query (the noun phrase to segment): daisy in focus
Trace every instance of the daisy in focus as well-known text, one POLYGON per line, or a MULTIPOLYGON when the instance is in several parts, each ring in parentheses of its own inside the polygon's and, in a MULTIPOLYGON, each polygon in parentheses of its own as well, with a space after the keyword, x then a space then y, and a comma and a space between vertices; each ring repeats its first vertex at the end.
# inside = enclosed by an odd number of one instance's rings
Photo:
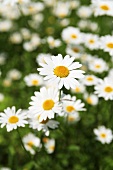
POLYGON ((102 97, 106 100, 113 100, 113 83, 112 79, 106 77, 106 78, 103 79, 105 80, 100 79, 96 85, 95 88, 95 94, 99 95, 98 96, 98 97, 102 97))
POLYGON ((59 93, 57 89, 51 88, 46 89, 45 87, 44 87, 40 89, 40 92, 35 92, 35 96, 33 96, 31 97, 32 101, 30 103, 31 106, 29 108, 30 112, 35 115, 38 116, 39 116, 39 120, 40 122, 44 120, 47 120, 47 118, 49 119, 54 118, 55 114, 55 113, 60 114, 61 114, 62 110, 62 108, 60 104, 59 103, 59 93))
POLYGON ((24 77, 24 80, 27 86, 39 86, 43 84, 43 78, 39 75, 37 73, 34 73, 30 74, 24 77))
POLYGON ((94 129, 94 133, 97 137, 95 138, 103 144, 107 143, 107 144, 111 143, 113 139, 113 135, 111 129, 108 129, 104 126, 99 126, 98 129, 94 129))
POLYGON ((5 125, 6 127, 8 132, 12 131, 13 129, 17 129, 17 127, 25 127, 25 124, 28 124, 28 121, 25 119, 27 119, 27 115, 26 112, 22 112, 22 110, 20 109, 16 111, 16 109, 14 105, 12 108, 9 108, 8 106, 8 108, 4 110, 4 113, 0 113, 0 121, 1 127, 2 129, 5 125))
POLYGON ((79 85, 79 83, 77 79, 82 79, 84 77, 83 73, 85 72, 81 70, 78 70, 82 65, 77 62, 73 62, 75 58, 68 55, 67 55, 63 58, 61 54, 58 54, 58 56, 51 56, 51 58, 45 58, 45 60, 46 64, 41 64, 42 68, 38 68, 37 70, 41 73, 39 74, 45 76, 44 80, 48 80, 49 82, 57 84, 59 89, 61 89, 63 86, 63 84, 65 88, 68 89, 71 87, 71 88, 75 88, 75 86, 79 85))
POLYGON ((24 144, 26 150, 29 151, 33 156, 35 153, 35 148, 38 148, 36 147, 41 148, 41 146, 42 146, 40 142, 40 138, 36 137, 33 133, 29 133, 23 137, 22 140, 24 144))

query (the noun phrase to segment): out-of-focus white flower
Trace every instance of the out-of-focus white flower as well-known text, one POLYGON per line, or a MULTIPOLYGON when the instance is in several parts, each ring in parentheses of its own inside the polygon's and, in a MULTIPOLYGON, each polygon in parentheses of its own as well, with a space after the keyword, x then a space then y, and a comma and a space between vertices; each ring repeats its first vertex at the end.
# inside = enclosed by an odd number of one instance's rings
POLYGON ((99 95, 98 96, 98 97, 102 97, 106 100, 113 100, 113 80, 110 78, 106 78, 108 77, 104 78, 104 80, 100 79, 96 85, 95 86, 95 94, 99 95))
POLYGON ((105 35, 107 36, 102 36, 100 39, 100 48, 104 50, 105 52, 109 52, 110 55, 113 56, 113 36, 109 35, 105 35))
POLYGON ((0 93, 0 101, 1 103, 4 99, 4 94, 0 93))
POLYGON ((113 16, 113 2, 109 0, 105 1, 107 0, 93 0, 91 1, 92 3, 92 8, 95 16, 99 16, 104 15, 113 16))
POLYGON ((40 139, 41 138, 39 138, 32 133, 29 133, 23 137, 22 140, 24 144, 26 150, 29 151, 33 156, 35 153, 35 149, 33 148, 39 148, 40 149, 42 145, 41 146, 40 139))
POLYGON ((59 39, 55 39, 51 36, 50 35, 47 39, 47 43, 48 43, 50 48, 60 47, 59 46, 61 45, 61 41, 59 39))
POLYGON ((0 65, 4 65, 6 60, 6 54, 4 53, 0 53, 0 65))
POLYGON ((44 145, 48 154, 52 154, 54 152, 55 148, 55 139, 50 139, 46 140, 46 141, 44 145))
POLYGON ((71 92, 74 93, 83 93, 85 90, 85 85, 83 85, 82 81, 79 86, 77 86, 73 89, 71 89, 71 92))
POLYGON ((83 53, 84 49, 82 46, 78 45, 68 45, 66 49, 66 53, 71 56, 75 57, 75 59, 76 59, 80 58, 82 53, 83 53))
POLYGON ((46 64, 45 59, 46 57, 49 58, 51 57, 51 54, 47 53, 41 53, 39 54, 38 54, 36 58, 36 62, 40 65, 40 63, 46 64))
POLYGON ((92 75, 86 75, 82 82, 84 83, 82 84, 85 84, 87 86, 91 86, 97 84, 97 83, 99 80, 96 76, 92 75))
POLYGON ((30 74, 24 77, 24 80, 27 86, 38 86, 42 85, 43 81, 43 78, 39 75, 37 73, 33 73, 31 74, 30 74))
POLYGON ((93 105, 97 105, 98 103, 98 99, 97 95, 93 94, 89 94, 85 93, 84 96, 84 98, 88 104, 93 105))
POLYGON ((78 112, 76 112, 68 114, 67 119, 68 122, 70 123, 74 123, 80 120, 80 116, 78 112))
POLYGON ((19 80, 21 77, 22 76, 20 71, 16 69, 13 69, 7 72, 7 78, 11 79, 12 80, 19 80))
POLYGON ((5 32, 9 31, 12 27, 12 21, 8 20, 0 20, 0 32, 5 32))
POLYGON ((62 38, 66 43, 79 44, 82 42, 82 35, 78 28, 77 28, 70 26, 68 27, 63 29, 62 34, 61 33, 62 38))
POLYGON ((12 34, 11 35, 9 39, 10 41, 11 42, 15 44, 20 44, 22 41, 22 37, 20 33, 18 32, 16 32, 12 34))
POLYGON ((81 18, 85 19, 90 17, 92 14, 92 10, 90 6, 81 6, 77 11, 77 15, 81 18))
POLYGON ((94 133, 97 137, 95 138, 103 144, 107 143, 108 144, 112 142, 113 138, 112 130, 107 128, 104 126, 99 126, 98 129, 94 129, 94 133))
POLYGON ((26 28, 22 28, 20 32, 21 32, 22 38, 25 40, 27 40, 31 38, 31 35, 30 30, 29 30, 26 28))

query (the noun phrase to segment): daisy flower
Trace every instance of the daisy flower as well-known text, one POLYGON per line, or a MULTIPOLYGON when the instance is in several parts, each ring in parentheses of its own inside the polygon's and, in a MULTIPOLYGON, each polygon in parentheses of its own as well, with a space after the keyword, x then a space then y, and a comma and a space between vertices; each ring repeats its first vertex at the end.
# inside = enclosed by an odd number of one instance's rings
POLYGON ((90 6, 81 6, 79 9, 78 7, 77 14, 80 18, 86 19, 89 18, 92 14, 92 10, 90 6))
POLYGON ((48 139, 47 142, 46 141, 44 145, 48 154, 52 154, 54 152, 55 148, 55 140, 53 139, 48 139))
POLYGON ((72 113, 68 114, 68 115, 67 119, 69 123, 74 123, 80 120, 80 116, 78 112, 76 112, 72 113))
POLYGON ((62 98, 63 106, 63 110, 65 115, 68 116, 68 114, 73 113, 77 111, 85 111, 86 109, 84 107, 85 104, 80 101, 82 100, 78 99, 77 101, 75 96, 71 97, 70 95, 66 95, 62 98))
POLYGON ((53 129, 58 128, 59 122, 54 120, 51 120, 47 118, 47 119, 40 122, 39 119, 40 119, 40 115, 37 116, 37 115, 33 116, 29 121, 30 127, 33 129, 37 129, 39 131, 43 130, 42 131, 46 134, 44 135, 49 136, 49 132, 50 134, 49 129, 53 129))
POLYGON ((49 54, 41 53, 36 56, 36 60, 37 64, 41 65, 40 64, 40 63, 44 63, 45 64, 46 63, 44 59, 44 58, 48 57, 46 58, 50 58, 51 56, 51 54, 47 53, 49 54))
POLYGON ((84 42, 85 46, 91 50, 98 49, 99 47, 99 37, 97 35, 91 34, 84 34, 85 40, 84 42))
POLYGON ((29 133, 23 137, 22 140, 24 144, 26 150, 29 151, 33 156, 35 153, 34 147, 42 148, 41 147, 40 138, 36 137, 33 133, 29 133))
POLYGON ((100 39, 100 48, 104 50, 105 52, 109 52, 110 55, 113 56, 113 36, 109 35, 105 35, 107 36, 102 36, 100 39))
POLYGON ((99 58, 95 58, 94 60, 93 58, 93 62, 89 62, 88 65, 90 70, 97 73, 101 73, 108 70, 108 65, 107 64, 103 59, 99 58))
POLYGON ((103 144, 107 143, 107 144, 111 143, 111 142, 113 139, 113 135, 111 129, 108 129, 104 126, 99 126, 98 129, 94 129, 94 133, 97 137, 95 138, 103 144))
POLYGON ((2 129, 5 125, 6 127, 8 132, 12 131, 13 129, 17 129, 17 127, 25 127, 25 124, 28 124, 28 121, 26 120, 27 116, 27 114, 20 109, 16 111, 16 109, 14 105, 12 108, 9 108, 8 106, 8 108, 4 110, 4 113, 0 113, 0 121, 1 127, 2 129))
POLYGON ((73 89, 71 89, 71 92, 74 93, 83 93, 85 90, 85 85, 83 85, 82 81, 79 86, 77 86, 73 89))
POLYGON ((53 83, 53 82, 58 85, 58 86, 60 90, 63 86, 63 84, 65 88, 68 89, 71 87, 71 88, 75 88, 76 85, 79 85, 79 82, 75 79, 82 79, 84 77, 83 73, 85 72, 81 70, 78 70, 82 65, 77 62, 73 62, 75 58, 68 55, 67 55, 63 58, 61 54, 58 54, 58 56, 51 56, 50 60, 49 58, 46 58, 45 60, 46 64, 41 64, 42 68, 39 68, 36 70, 40 71, 40 75, 46 76, 45 77, 44 79, 49 81, 49 82, 53 83))
POLYGON ((47 39, 47 43, 48 43, 50 48, 52 49, 60 46, 61 45, 61 41, 59 39, 55 39, 51 36, 50 35, 47 39))
POLYGON ((113 82, 111 78, 106 78, 108 77, 104 78, 104 80, 100 79, 98 83, 96 84, 95 89, 95 94, 99 95, 98 96, 98 97, 102 97, 106 100, 110 100, 108 99, 113 100, 113 82))
POLYGON ((98 103, 98 99, 97 95, 93 94, 89 94, 85 93, 84 96, 84 98, 88 104, 93 105, 97 105, 98 103))
POLYGON ((104 15, 113 16, 113 2, 112 1, 100 0, 92 0, 92 8, 94 12, 95 17, 96 16, 99 16, 104 15))
POLYGON ((55 113, 60 114, 61 114, 62 108, 60 104, 59 103, 59 94, 58 89, 51 88, 45 89, 47 88, 43 87, 40 90, 40 92, 35 92, 35 96, 33 96, 31 97, 32 101, 30 103, 31 107, 30 105, 29 110, 30 110, 32 114, 36 114, 38 117, 38 115, 40 116, 39 120, 40 122, 47 119, 47 118, 52 119, 50 118, 54 118, 55 113))
POLYGON ((34 73, 30 74, 24 77, 24 80, 27 86, 39 86, 43 84, 43 78, 39 75, 37 73, 34 73))
POLYGON ((62 34, 61 35, 63 40, 67 43, 76 44, 80 44, 82 41, 82 35, 78 28, 77 28, 70 26, 68 27, 63 29, 62 34))
POLYGON ((90 86, 97 84, 98 80, 99 80, 96 76, 92 75, 86 75, 82 82, 85 84, 83 85, 90 86))

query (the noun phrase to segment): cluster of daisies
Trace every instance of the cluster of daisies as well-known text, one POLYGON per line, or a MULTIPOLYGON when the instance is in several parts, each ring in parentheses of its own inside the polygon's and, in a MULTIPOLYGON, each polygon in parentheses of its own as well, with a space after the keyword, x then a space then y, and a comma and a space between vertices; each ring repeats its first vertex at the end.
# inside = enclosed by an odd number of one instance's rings
MULTIPOLYGON (((42 131, 46 137, 42 140, 45 148, 49 154, 53 153, 55 149, 55 139, 49 137, 51 131, 58 128, 63 125, 60 124, 59 117, 66 123, 70 125, 76 123, 81 119, 80 112, 85 111, 84 115, 87 111, 87 107, 96 107, 102 99, 104 103, 113 99, 113 68, 112 70, 113 62, 113 35, 107 35, 99 36, 99 26, 96 22, 92 22, 90 18, 93 16, 99 16, 104 15, 113 16, 113 2, 102 0, 92 0, 90 6, 80 6, 80 1, 70 1, 44 0, 40 2, 33 2, 29 0, 0 0, 0 14, 2 19, 0 21, 0 33, 9 33, 8 41, 13 45, 21 45, 23 51, 28 53, 33 52, 43 46, 43 50, 47 45, 50 53, 43 51, 38 53, 35 58, 35 64, 37 64, 37 68, 36 72, 31 72, 23 76, 21 71, 16 68, 9 69, 2 83, 3 87, 10 88, 14 81, 17 80, 23 81, 24 85, 30 88, 35 86, 37 89, 34 93, 29 104, 29 108, 16 110, 15 106, 6 108, 3 112, 0 112, 0 124, 2 129, 5 125, 8 132, 27 125, 31 129, 37 132, 42 131), (53 16, 56 17, 61 29, 59 37, 54 36, 55 29, 49 26, 46 30, 47 36, 43 36, 36 32, 45 18, 43 12, 46 7, 49 8, 53 16), (19 20, 22 16, 25 18, 29 17, 28 28, 22 27, 17 30, 18 25, 14 25, 14 22, 19 20), (72 26, 70 23, 69 17, 74 10, 76 10, 76 14, 79 19, 76 26, 72 26), (58 53, 54 55, 53 50, 61 49, 64 44, 65 48, 63 53, 66 55, 64 56, 58 53), (101 51, 105 57, 102 57, 98 51, 101 51), (95 33, 86 33, 85 30, 90 32, 97 32, 95 33), (82 97, 78 98, 79 93, 82 97), (107 60, 111 61, 108 64, 107 60)), ((33 154, 41 150, 42 144, 40 138, 30 132, 22 138, 26 150, 33 154)), ((113 138, 112 130, 104 126, 99 124, 98 128, 94 128, 93 132, 95 135, 97 140, 103 144, 107 143, 108 144, 112 142, 113 138)), ((8 54, 3 51, 0 55, 0 64, 2 68, 7 62, 8 54)), ((4 102, 5 97, 4 93, 0 93, 0 102, 4 102)), ((48 22, 52 24, 54 23, 54 18, 50 17, 48 22)), ((0 74, 2 78, 2 69, 0 74)))

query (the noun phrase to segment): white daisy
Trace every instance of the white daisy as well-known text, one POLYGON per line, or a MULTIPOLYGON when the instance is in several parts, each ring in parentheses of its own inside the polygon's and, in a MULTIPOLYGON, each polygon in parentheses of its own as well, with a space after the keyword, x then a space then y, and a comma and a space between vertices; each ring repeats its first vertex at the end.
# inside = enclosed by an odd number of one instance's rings
POLYGON ((22 140, 24 144, 26 150, 29 151, 33 156, 35 154, 35 150, 34 147, 36 147, 37 149, 37 147, 40 148, 42 147, 40 146, 42 146, 40 142, 40 138, 36 137, 33 133, 29 133, 23 137, 22 140))
POLYGON ((77 101, 75 96, 71 97, 70 95, 65 95, 62 99, 63 105, 63 109, 65 117, 66 116, 68 116, 68 114, 73 113, 77 111, 85 111, 86 109, 84 107, 85 104, 83 103, 82 102, 79 98, 77 101))
POLYGON ((14 130, 12 129, 17 129, 17 127, 25 127, 25 124, 28 124, 28 121, 26 120, 27 116, 26 113, 21 111, 21 109, 17 110, 17 113, 16 110, 15 106, 14 106, 11 108, 8 107, 8 108, 4 110, 4 113, 0 113, 0 121, 1 127, 2 129, 5 125, 6 127, 8 132, 14 130))
POLYGON ((82 81, 79 86, 77 86, 73 89, 71 89, 71 92, 74 93, 83 93, 85 90, 85 85, 83 85, 82 81))
POLYGON ((92 14, 92 10, 90 6, 81 6, 79 9, 78 7, 77 14, 80 18, 86 19, 89 18, 92 14))
POLYGON ((98 49, 99 47, 99 39, 98 35, 90 34, 84 34, 85 41, 84 42, 85 46, 91 50, 98 49))
POLYGON ((57 84, 60 90, 63 86, 64 85, 66 89, 72 88, 76 88, 74 87, 80 83, 75 79, 82 79, 84 77, 83 73, 85 72, 76 68, 80 68, 82 65, 77 62, 73 62, 75 58, 68 55, 67 55, 63 58, 61 54, 58 54, 58 56, 52 56, 50 59, 48 58, 45 59, 46 64, 41 64, 42 68, 38 68, 38 71, 40 71, 40 75, 44 75, 46 77, 43 79, 50 81, 51 83, 53 82, 57 84))
POLYGON ((86 75, 82 82, 84 83, 82 84, 85 84, 87 86, 91 86, 97 84, 98 80, 99 80, 96 76, 92 75, 86 75))
POLYGON ((33 96, 31 97, 32 101, 30 103, 31 107, 30 105, 29 110, 31 111, 31 115, 33 113, 37 115, 37 116, 40 115, 39 121, 41 122, 42 121, 48 119, 46 118, 52 119, 50 118, 54 118, 55 113, 60 114, 62 109, 59 103, 59 93, 57 89, 51 88, 46 89, 45 87, 44 87, 40 89, 40 92, 35 92, 35 96, 33 96))
POLYGON ((39 75, 37 73, 34 73, 30 74, 24 77, 24 80, 27 86, 39 86, 43 84, 43 78, 39 75))
POLYGON ((39 131, 43 130, 42 131, 46 134, 44 135, 49 136, 49 132, 50 134, 49 129, 54 129, 58 127, 59 123, 60 122, 53 120, 49 120, 47 117, 47 119, 40 122, 39 119, 40 119, 40 115, 37 116, 38 115, 33 116, 29 121, 29 123, 31 128, 36 129, 39 131))
POLYGON ((96 84, 95 89, 95 94, 99 95, 98 96, 98 97, 102 97, 106 100, 110 100, 108 99, 113 100, 113 83, 112 79, 108 78, 104 78, 104 80, 100 79, 98 83, 96 84))
POLYGON ((68 27, 63 29, 62 34, 61 35, 63 40, 67 43, 76 44, 80 44, 82 41, 82 33, 78 30, 80 29, 70 26, 68 27))
POLYGON ((69 123, 74 123, 80 120, 80 116, 78 112, 76 112, 72 113, 68 114, 68 115, 67 119, 69 123))
POLYGON ((48 54, 42 53, 41 53, 36 56, 36 61, 40 66, 40 63, 44 63, 45 64, 46 63, 44 59, 44 58, 48 57, 46 58, 50 58, 51 56, 51 54, 47 53, 48 54))
POLYGON ((113 16, 113 2, 112 1, 100 0, 92 0, 92 8, 95 16, 99 16, 104 15, 113 16))
POLYGON ((100 39, 100 48, 104 50, 105 52, 109 52, 110 55, 113 56, 113 36, 109 35, 105 35, 107 36, 102 36, 100 39))
POLYGON ((55 39, 51 36, 50 35, 47 39, 47 42, 49 46, 51 49, 54 48, 59 47, 61 45, 61 41, 59 39, 55 39))
POLYGON ((55 140, 53 139, 48 139, 46 143, 44 145, 48 153, 51 154, 54 152, 55 148, 55 140))
POLYGON ((89 94, 85 93, 84 96, 84 98, 88 104, 93 105, 97 105, 98 103, 98 99, 97 95, 93 94, 89 94))
POLYGON ((111 129, 108 129, 104 126, 99 126, 98 129, 94 129, 94 133, 97 137, 95 138, 103 144, 107 143, 107 144, 111 143, 113 139, 113 135, 111 129))
POLYGON ((95 58, 94 60, 93 58, 93 62, 89 62, 88 65, 90 70, 97 73, 101 73, 108 70, 108 65, 107 64, 103 59, 99 58, 95 58))

